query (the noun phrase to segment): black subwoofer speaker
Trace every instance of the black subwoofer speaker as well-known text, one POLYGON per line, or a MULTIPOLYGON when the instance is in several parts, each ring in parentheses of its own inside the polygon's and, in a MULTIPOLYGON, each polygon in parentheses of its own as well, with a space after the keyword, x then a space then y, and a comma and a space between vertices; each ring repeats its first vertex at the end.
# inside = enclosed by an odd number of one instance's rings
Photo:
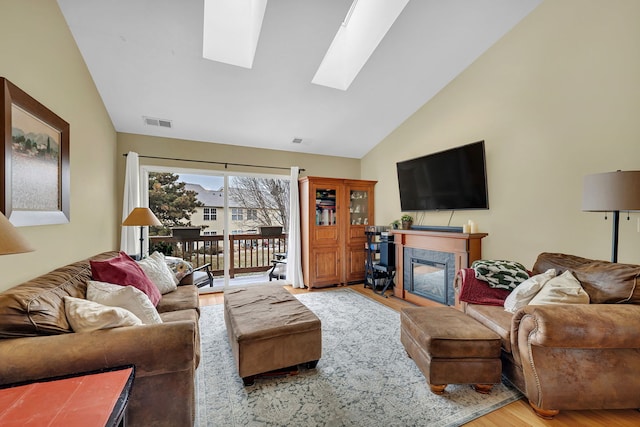
POLYGON ((379 245, 380 247, 380 257, 379 264, 383 266, 391 267, 395 267, 395 246, 393 241, 388 241, 382 240, 379 245))

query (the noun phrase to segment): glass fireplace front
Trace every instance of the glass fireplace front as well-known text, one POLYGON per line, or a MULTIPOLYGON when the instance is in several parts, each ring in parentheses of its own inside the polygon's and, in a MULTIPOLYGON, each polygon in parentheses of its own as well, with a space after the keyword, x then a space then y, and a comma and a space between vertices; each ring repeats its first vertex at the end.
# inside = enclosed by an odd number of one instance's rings
POLYGON ((446 305, 448 301, 448 291, 447 268, 447 264, 421 259, 411 258, 411 274, 410 285, 408 291, 412 293, 446 305))

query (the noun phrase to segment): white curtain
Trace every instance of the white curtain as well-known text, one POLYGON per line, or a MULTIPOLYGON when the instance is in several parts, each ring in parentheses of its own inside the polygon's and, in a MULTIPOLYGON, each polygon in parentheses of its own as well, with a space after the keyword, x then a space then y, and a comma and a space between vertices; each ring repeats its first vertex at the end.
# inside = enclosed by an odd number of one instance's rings
MULTIPOLYGON (((137 153, 133 152, 128 152, 126 160, 126 166, 122 217, 121 222, 125 220, 131 211, 136 207, 140 207, 140 188, 139 165, 139 157, 137 153)), ((121 239, 120 250, 128 254, 138 254, 140 251, 139 245, 140 233, 140 228, 132 226, 121 226, 121 239)))
POLYGON ((302 274, 301 245, 300 207, 298 184, 299 167, 291 167, 290 184, 290 200, 288 240, 287 248, 288 248, 287 258, 286 283, 292 285, 293 288, 305 288, 302 274))

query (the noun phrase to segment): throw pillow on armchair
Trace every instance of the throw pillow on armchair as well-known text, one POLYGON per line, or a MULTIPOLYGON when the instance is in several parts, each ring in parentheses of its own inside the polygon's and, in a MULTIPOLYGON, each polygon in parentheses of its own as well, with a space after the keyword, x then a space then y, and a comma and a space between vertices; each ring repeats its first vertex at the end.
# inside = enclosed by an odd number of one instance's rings
POLYGON ((528 280, 531 273, 521 264, 515 261, 501 260, 477 260, 472 263, 471 268, 464 268, 460 270, 456 279, 459 283, 459 300, 463 302, 474 304, 496 306, 503 306, 511 293, 515 289, 522 283, 528 280))

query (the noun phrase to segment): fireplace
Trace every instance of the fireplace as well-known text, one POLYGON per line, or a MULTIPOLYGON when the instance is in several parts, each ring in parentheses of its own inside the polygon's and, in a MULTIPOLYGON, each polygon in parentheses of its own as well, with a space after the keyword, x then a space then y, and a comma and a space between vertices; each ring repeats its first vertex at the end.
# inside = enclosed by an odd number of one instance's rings
POLYGON ((481 243, 487 233, 465 233, 417 230, 393 230, 394 240, 396 247, 396 258, 397 274, 395 279, 394 296, 421 306, 443 304, 438 299, 443 299, 441 295, 435 296, 431 295, 421 296, 421 288, 410 290, 410 285, 414 271, 414 263, 417 263, 418 276, 423 267, 434 267, 428 262, 435 263, 437 268, 442 270, 443 279, 446 283, 446 304, 450 306, 456 306, 454 287, 457 269, 466 268, 474 261, 482 258, 481 243))
POLYGON ((455 261, 453 253, 449 253, 404 247, 404 275, 403 279, 405 291, 420 297, 445 305, 455 306, 455 298, 453 286, 455 271, 455 261))
POLYGON ((446 264, 420 259, 411 259, 412 268, 411 273, 411 278, 408 291, 417 295, 422 296, 445 305, 447 304, 447 291, 446 264))

